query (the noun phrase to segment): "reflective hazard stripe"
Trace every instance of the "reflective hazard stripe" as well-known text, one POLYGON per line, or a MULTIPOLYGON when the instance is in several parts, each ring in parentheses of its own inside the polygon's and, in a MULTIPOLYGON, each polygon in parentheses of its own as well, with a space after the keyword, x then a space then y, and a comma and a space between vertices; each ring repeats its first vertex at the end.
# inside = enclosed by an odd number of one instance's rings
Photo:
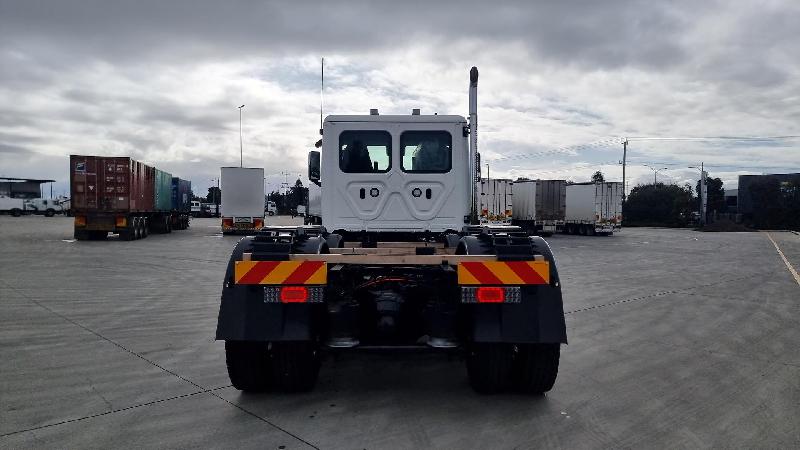
POLYGON ((295 285, 310 284, 327 284, 327 270, 326 263, 319 261, 236 261, 234 277, 236 284, 253 284, 272 285, 291 284, 295 285))
POLYGON ((463 262, 458 264, 458 284, 463 285, 528 285, 549 284, 549 262, 545 261, 487 261, 485 262, 463 262))

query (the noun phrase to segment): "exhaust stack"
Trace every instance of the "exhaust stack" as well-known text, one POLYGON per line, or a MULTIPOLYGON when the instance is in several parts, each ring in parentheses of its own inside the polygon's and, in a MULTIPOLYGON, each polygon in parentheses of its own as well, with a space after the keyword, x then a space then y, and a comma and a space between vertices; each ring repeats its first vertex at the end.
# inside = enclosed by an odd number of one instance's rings
POLYGON ((477 94, 478 72, 477 67, 473 66, 470 71, 469 98, 469 125, 470 135, 469 158, 469 182, 472 187, 471 194, 472 203, 470 220, 471 224, 478 224, 477 203, 477 187, 475 178, 478 173, 479 169, 477 161, 478 156, 477 147, 477 131, 478 127, 477 112, 477 94))

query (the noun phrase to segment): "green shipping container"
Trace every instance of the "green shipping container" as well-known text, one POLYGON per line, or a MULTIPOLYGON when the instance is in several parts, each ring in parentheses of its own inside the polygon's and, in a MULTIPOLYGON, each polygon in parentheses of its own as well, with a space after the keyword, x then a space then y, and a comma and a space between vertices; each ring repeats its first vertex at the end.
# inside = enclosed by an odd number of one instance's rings
POLYGON ((154 202, 156 211, 169 211, 171 208, 172 184, 172 174, 155 169, 155 181, 154 192, 155 197, 154 202))

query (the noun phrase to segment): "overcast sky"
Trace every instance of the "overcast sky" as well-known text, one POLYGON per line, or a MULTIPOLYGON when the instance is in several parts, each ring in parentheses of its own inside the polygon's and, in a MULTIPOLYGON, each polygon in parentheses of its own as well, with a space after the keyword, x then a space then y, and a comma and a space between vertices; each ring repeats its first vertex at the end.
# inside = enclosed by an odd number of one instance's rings
POLYGON ((468 71, 473 64, 479 67, 480 150, 493 175, 584 180, 600 168, 609 180, 621 180, 622 140, 626 137, 670 138, 675 137, 740 136, 765 138, 748 140, 630 140, 628 187, 653 180, 648 164, 670 169, 659 173, 659 181, 694 184, 699 172, 686 167, 704 162, 712 176, 722 177, 728 187, 735 187, 737 174, 800 171, 800 139, 774 137, 800 135, 800 1, 718 2, 587 1, 513 2, 342 1, 338 2, 182 1, 76 1, 0 0, 0 176, 56 179, 55 194, 68 191, 68 154, 128 155, 193 181, 195 193, 204 194, 222 165, 239 165, 239 105, 243 103, 244 164, 265 169, 272 189, 289 174, 290 181, 305 173, 305 156, 318 138, 320 57, 325 57, 325 114, 363 114, 376 107, 383 113, 408 114, 415 107, 426 113, 468 114, 468 71))

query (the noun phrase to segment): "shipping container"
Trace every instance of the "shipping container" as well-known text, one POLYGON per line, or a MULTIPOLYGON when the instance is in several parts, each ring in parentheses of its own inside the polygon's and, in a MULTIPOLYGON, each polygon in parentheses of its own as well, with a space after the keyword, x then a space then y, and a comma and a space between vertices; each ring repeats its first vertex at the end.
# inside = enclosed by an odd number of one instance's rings
POLYGON ((529 232, 541 235, 549 235, 562 230, 564 223, 566 204, 566 182, 562 180, 519 180, 514 182, 514 189, 512 215, 512 224, 520 226, 529 232))
POLYGON ((572 234, 590 235, 599 234, 611 234, 621 228, 622 214, 622 196, 623 192, 622 183, 618 182, 603 182, 601 183, 574 183, 566 186, 566 208, 564 232, 572 234))
POLYGON ((510 223, 512 216, 512 203, 514 182, 509 179, 482 179, 477 184, 479 215, 481 222, 496 223, 510 223))
POLYGON ((170 217, 172 176, 167 173, 128 157, 117 157, 70 155, 70 177, 71 209, 74 216, 75 236, 77 240, 92 239, 104 239, 110 233, 118 233, 123 240, 131 240, 145 237, 151 232, 168 232, 172 230, 170 217))
POLYGON ((264 168, 221 167, 221 202, 222 228, 223 234, 238 233, 249 233, 261 229, 264 224, 264 168))
POLYGON ((155 209, 158 211, 170 211, 172 208, 172 174, 156 169, 155 170, 154 190, 155 194, 155 209))
POLYGON ((187 180, 183 180, 177 177, 172 177, 172 203, 171 208, 176 211, 191 213, 191 182, 187 180))

